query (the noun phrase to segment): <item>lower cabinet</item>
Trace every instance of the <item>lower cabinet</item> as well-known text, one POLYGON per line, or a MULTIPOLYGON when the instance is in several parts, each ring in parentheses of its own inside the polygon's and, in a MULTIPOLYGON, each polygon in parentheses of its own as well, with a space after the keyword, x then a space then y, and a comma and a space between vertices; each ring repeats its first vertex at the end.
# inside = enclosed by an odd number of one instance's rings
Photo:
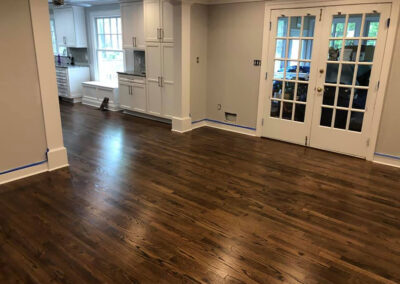
POLYGON ((122 109, 135 111, 140 112, 147 112, 146 85, 144 84, 124 82, 120 82, 119 85, 120 102, 120 106, 122 109))
POLYGON ((148 41, 146 48, 146 61, 147 83, 148 105, 148 113, 154 115, 159 116, 164 118, 171 119, 174 113, 174 57, 174 45, 170 43, 149 43, 148 41))
POLYGON ((119 90, 117 85, 94 81, 90 81, 82 83, 83 93, 82 104, 89 105, 95 107, 100 107, 101 104, 106 96, 109 100, 107 108, 112 111, 116 111, 120 110, 119 90))

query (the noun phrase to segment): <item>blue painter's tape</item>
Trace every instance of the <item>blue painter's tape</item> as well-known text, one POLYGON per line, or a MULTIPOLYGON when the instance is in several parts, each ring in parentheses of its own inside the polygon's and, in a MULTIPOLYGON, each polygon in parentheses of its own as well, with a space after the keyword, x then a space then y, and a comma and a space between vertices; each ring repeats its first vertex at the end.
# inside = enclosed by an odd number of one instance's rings
POLYGON ((32 167, 43 164, 47 162, 48 162, 48 155, 49 149, 47 149, 45 154, 46 156, 46 160, 38 162, 23 166, 8 170, 4 171, 5 172, 0 172, 0 175, 2 175, 16 171, 32 167))
POLYGON ((43 160, 45 161, 38 162, 31 164, 27 165, 12 169, 2 172, 0 172, 0 175, 2 175, 16 171, 31 167, 32 167, 43 164, 47 162, 47 160, 43 160))
POLYGON ((207 121, 220 124, 236 127, 246 129, 255 131, 257 129, 250 127, 244 126, 228 123, 215 120, 209 119, 203 119, 201 120, 200 120, 192 122, 192 124, 195 124, 203 121, 207 121))
POLYGON ((379 153, 375 152, 375 155, 383 157, 385 157, 393 159, 400 160, 400 157, 396 156, 394 156, 386 154, 379 153))

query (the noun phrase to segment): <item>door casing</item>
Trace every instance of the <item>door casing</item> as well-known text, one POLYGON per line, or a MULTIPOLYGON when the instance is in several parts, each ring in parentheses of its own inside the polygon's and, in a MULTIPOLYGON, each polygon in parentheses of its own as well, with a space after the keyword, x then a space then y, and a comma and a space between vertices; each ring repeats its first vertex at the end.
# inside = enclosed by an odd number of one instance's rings
POLYGON ((334 1, 330 0, 314 2, 306 0, 302 1, 293 1, 278 0, 266 2, 265 6, 264 29, 264 33, 262 53, 262 62, 260 76, 259 97, 257 119, 256 135, 262 137, 263 117, 266 110, 266 104, 268 100, 265 79, 265 75, 268 70, 268 66, 272 62, 268 62, 269 46, 269 40, 271 36, 270 25, 272 10, 291 9, 312 8, 348 5, 373 4, 378 4, 387 3, 391 4, 390 19, 390 25, 388 29, 381 70, 379 78, 380 86, 375 98, 372 120, 369 131, 369 145, 366 156, 367 160, 372 161, 374 157, 380 122, 386 90, 390 73, 396 35, 396 30, 398 26, 400 7, 400 0, 364 0, 360 1, 350 0, 346 0, 334 1))

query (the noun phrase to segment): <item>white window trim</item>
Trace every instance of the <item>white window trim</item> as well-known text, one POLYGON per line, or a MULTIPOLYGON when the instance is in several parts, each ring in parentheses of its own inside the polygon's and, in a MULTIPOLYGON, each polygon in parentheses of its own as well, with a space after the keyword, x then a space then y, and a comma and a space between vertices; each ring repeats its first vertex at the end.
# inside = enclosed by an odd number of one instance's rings
MULTIPOLYGON (((114 8, 116 9, 111 9, 108 6, 106 10, 100 6, 96 10, 96 7, 92 8, 94 10, 89 10, 88 13, 87 21, 89 21, 88 25, 89 29, 89 53, 91 65, 91 72, 93 79, 99 81, 98 67, 97 56, 96 51, 97 53, 97 41, 96 36, 97 38, 96 29, 97 31, 96 22, 96 18, 109 17, 121 17, 119 5, 114 8)), ((123 51, 123 60, 125 63, 125 54, 123 51)), ((109 51, 114 51, 112 50, 106 50, 109 51)), ((121 50, 116 50, 119 51, 121 50)))
MULTIPOLYGON (((122 21, 121 16, 96 16, 98 17, 94 17, 94 39, 95 43, 93 46, 94 61, 96 62, 96 80, 100 81, 99 80, 99 76, 98 61, 98 53, 99 51, 112 52, 121 52, 123 57, 123 65, 125 61, 124 55, 124 51, 122 45, 123 44, 121 41, 121 49, 106 49, 98 48, 99 44, 98 39, 97 20, 98 19, 102 19, 107 18, 111 19, 112 18, 120 18, 121 20, 122 21)), ((121 39, 122 37, 122 23, 121 24, 121 39)))

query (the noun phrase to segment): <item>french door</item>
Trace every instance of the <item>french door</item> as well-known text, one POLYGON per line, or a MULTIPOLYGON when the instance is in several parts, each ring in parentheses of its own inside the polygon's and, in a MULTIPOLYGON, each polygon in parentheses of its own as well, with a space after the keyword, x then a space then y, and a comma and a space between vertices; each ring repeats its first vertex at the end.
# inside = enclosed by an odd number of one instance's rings
POLYGON ((267 61, 269 65, 266 82, 267 97, 264 117, 263 136, 331 151, 362 157, 367 156, 368 138, 379 80, 387 30, 386 24, 390 11, 390 4, 378 4, 376 5, 357 5, 337 6, 303 9, 272 10, 271 14, 270 35, 267 61))

